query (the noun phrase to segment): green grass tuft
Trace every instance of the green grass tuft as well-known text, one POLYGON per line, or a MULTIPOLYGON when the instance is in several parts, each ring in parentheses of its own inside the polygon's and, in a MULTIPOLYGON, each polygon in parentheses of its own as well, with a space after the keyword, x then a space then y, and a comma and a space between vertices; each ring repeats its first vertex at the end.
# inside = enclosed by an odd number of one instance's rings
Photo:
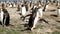
POLYGON ((52 34, 60 34, 60 32, 59 31, 56 31, 52 32, 52 34))
POLYGON ((60 30, 60 26, 55 27, 60 30))

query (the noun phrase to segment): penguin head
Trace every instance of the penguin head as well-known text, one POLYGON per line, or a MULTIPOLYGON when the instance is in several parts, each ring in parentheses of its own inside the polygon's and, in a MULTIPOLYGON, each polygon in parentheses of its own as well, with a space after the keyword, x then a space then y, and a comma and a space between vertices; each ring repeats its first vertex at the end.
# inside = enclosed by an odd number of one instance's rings
POLYGON ((38 6, 34 8, 35 11, 39 10, 38 9, 38 6))
POLYGON ((22 4, 22 7, 24 7, 24 4, 22 4))
POLYGON ((2 3, 2 9, 5 9, 5 5, 6 4, 2 3))

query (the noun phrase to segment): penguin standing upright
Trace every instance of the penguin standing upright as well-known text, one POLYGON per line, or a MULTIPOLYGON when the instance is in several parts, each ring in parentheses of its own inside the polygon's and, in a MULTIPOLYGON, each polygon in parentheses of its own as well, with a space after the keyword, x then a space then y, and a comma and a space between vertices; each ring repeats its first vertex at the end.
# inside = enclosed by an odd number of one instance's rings
POLYGON ((43 11, 46 11, 47 7, 48 9, 48 4, 45 4, 43 11))
POLYGON ((37 9, 35 10, 33 10, 31 15, 29 19, 28 25, 30 29, 33 27, 34 20, 36 16, 37 9))
POLYGON ((20 11, 20 5, 18 5, 17 10, 18 11, 20 11))
POLYGON ((32 30, 34 29, 39 19, 39 12, 37 6, 36 8, 32 10, 32 14, 30 16, 28 24, 29 27, 28 28, 32 30))
POLYGON ((60 14, 60 7, 58 7, 57 10, 57 15, 59 18, 60 14))
POLYGON ((0 9, 1 13, 1 21, 3 24, 3 14, 4 14, 2 10, 3 9, 0 9))
POLYGON ((43 7, 39 7, 38 11, 39 13, 39 17, 42 18, 43 16, 43 7))
POLYGON ((37 6, 35 3, 31 9, 32 10, 36 8, 37 6))
POLYGON ((25 2, 26 11, 28 11, 28 4, 29 3, 25 2))
POLYGON ((48 7, 48 0, 46 0, 46 3, 43 10, 44 12, 48 7))
POLYGON ((13 3, 13 7, 16 7, 15 3, 13 3))
POLYGON ((21 7, 21 12, 23 18, 26 14, 26 9, 24 4, 23 3, 21 7))
POLYGON ((2 9, 3 13, 4 11, 3 20, 3 25, 4 23, 7 27, 8 26, 10 21, 10 17, 8 11, 6 9, 2 9))
POLYGON ((9 7, 11 8, 12 7, 12 3, 9 3, 9 7))
POLYGON ((32 4, 32 1, 30 1, 30 8, 32 4))
POLYGON ((3 3, 2 5, 2 9, 1 14, 2 25, 4 25, 8 26, 10 22, 10 17, 8 12, 5 8, 3 3))

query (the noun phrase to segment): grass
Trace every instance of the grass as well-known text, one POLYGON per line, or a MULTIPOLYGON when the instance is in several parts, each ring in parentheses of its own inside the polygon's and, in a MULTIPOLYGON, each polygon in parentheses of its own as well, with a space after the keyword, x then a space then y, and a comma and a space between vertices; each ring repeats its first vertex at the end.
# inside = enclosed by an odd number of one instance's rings
MULTIPOLYGON (((9 26, 6 28, 7 27, 2 27, 2 25, 0 25, 0 34, 22 34, 20 30, 22 27, 20 24, 16 24, 18 25, 9 26)), ((11 19, 11 24, 14 23, 12 24, 17 23, 20 22, 16 19, 11 19)))
POLYGON ((58 26, 56 24, 52 24, 52 26, 58 26))
MULTIPOLYGON (((20 21, 16 19, 11 19, 11 24, 14 24, 13 26, 8 26, 8 28, 5 27, 4 29, 0 24, 0 34, 36 34, 35 29, 34 32, 31 32, 32 31, 26 30, 26 31, 21 31, 24 28, 23 25, 22 25, 19 23, 20 21), (17 23, 18 23, 18 24, 17 23), (16 25, 15 25, 16 24, 16 25)), ((40 28, 40 29, 46 28, 46 26, 42 24, 39 24, 37 26, 36 29, 40 28)), ((52 34, 60 34, 60 32, 57 31, 52 32, 52 34)), ((60 26, 57 27, 55 27, 60 30, 60 26)), ((54 24, 52 26, 56 26, 56 24, 54 24)), ((46 34, 51 34, 48 32, 46 34)), ((44 34, 40 32, 41 34, 44 34)))
POLYGON ((56 31, 52 32, 52 34, 60 34, 60 32, 59 31, 56 31))
POLYGON ((26 30, 27 33, 32 34, 32 32, 28 30, 27 32, 26 30))
POLYGON ((20 32, 13 29, 6 31, 6 34, 20 34, 20 32))
POLYGON ((16 28, 12 27, 12 28, 1 27, 0 30, 0 34, 22 34, 19 32, 22 32, 18 30, 18 28, 14 27, 16 28))
POLYGON ((55 28, 60 30, 60 26, 58 26, 55 28))
POLYGON ((41 24, 37 25, 36 29, 37 28, 43 29, 41 28, 46 27, 44 25, 41 24))
POLYGON ((10 19, 12 23, 17 23, 19 21, 16 19, 10 19))
POLYGON ((50 32, 46 32, 45 34, 50 34, 50 32))

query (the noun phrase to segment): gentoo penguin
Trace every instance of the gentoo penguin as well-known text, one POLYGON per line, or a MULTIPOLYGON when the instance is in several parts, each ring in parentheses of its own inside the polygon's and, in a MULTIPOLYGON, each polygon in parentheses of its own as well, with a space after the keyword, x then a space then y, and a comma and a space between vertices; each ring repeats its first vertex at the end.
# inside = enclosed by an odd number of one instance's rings
POLYGON ((16 7, 15 3, 13 3, 13 7, 16 7))
POLYGON ((32 1, 30 1, 30 8, 32 4, 32 1))
POLYGON ((3 14, 4 14, 2 10, 3 9, 0 9, 1 13, 1 21, 3 24, 3 14))
POLYGON ((56 5, 57 7, 59 4, 57 0, 56 5))
POLYGON ((47 7, 48 9, 48 4, 49 3, 45 4, 43 11, 46 11, 47 7))
POLYGON ((38 11, 40 16, 38 17, 42 18, 43 16, 43 7, 39 6, 38 11))
POLYGON ((60 7, 58 7, 57 10, 57 16, 60 16, 60 7))
POLYGON ((40 5, 41 4, 41 0, 39 0, 40 5))
POLYGON ((20 5, 18 5, 17 10, 18 11, 20 11, 20 5))
POLYGON ((8 12, 5 8, 3 3, 2 5, 1 14, 1 19, 3 27, 4 25, 8 26, 9 25, 10 17, 8 12))
POLYGON ((26 11, 28 11, 28 3, 27 2, 23 3, 25 4, 26 11))
POLYGON ((35 6, 34 4, 31 10, 35 9, 37 7, 36 3, 35 6))
POLYGON ((21 7, 21 12, 23 18, 26 14, 26 9, 24 4, 23 3, 21 7))
POLYGON ((30 16, 28 24, 28 29, 32 30, 36 27, 35 26, 37 23, 39 19, 39 12, 37 6, 36 8, 32 10, 32 14, 30 16))
POLYGON ((3 24, 3 14, 4 14, 2 10, 2 7, 0 5, 0 12, 1 24, 3 24))
POLYGON ((43 8, 39 7, 37 9, 36 15, 34 20, 33 27, 31 29, 32 31, 34 27, 35 28, 36 25, 39 19, 43 17, 43 10, 42 12, 43 8))
POLYGON ((12 3, 10 3, 9 5, 10 9, 12 7, 12 3))

